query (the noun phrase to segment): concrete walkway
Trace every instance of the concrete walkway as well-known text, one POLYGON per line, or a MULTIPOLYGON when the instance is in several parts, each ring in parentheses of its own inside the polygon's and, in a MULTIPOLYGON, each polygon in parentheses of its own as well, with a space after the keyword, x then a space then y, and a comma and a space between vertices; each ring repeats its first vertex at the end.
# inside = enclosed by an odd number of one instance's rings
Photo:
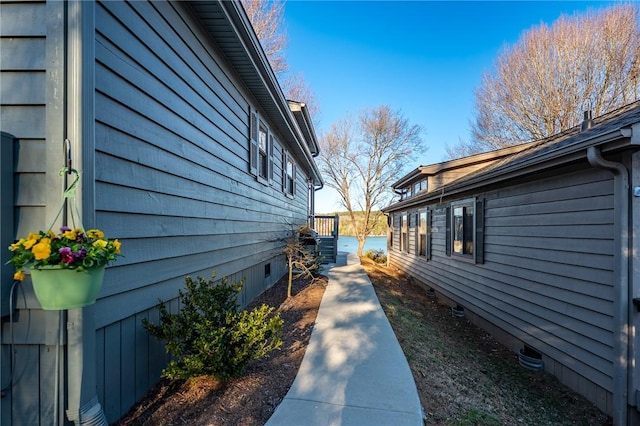
POLYGON ((267 423, 268 426, 323 426, 332 425, 353 426, 394 425, 422 425, 422 411, 415 384, 407 362, 393 331, 380 305, 370 281, 356 255, 340 253, 338 263, 330 268, 328 274, 329 282, 324 294, 306 353, 292 387, 267 423))

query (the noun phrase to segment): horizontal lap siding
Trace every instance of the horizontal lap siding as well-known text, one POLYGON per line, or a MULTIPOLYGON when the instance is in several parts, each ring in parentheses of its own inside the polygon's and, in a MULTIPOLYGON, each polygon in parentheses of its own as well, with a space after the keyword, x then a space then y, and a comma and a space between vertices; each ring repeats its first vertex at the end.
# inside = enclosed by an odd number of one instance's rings
MULTIPOLYGON (((445 295, 522 341, 539 350, 553 361, 584 377, 600 388, 612 392, 613 356, 613 205, 613 181, 606 172, 589 170, 514 186, 485 194, 485 227, 484 264, 477 265, 445 254, 445 205, 436 206, 433 216, 432 260, 391 252, 392 262, 428 284, 432 284, 445 295)), ((598 401, 602 409, 606 402, 598 401)))
POLYGON ((105 2, 96 5, 96 123, 95 127, 96 165, 95 200, 97 226, 123 242, 123 256, 108 269, 100 296, 95 308, 98 346, 98 394, 109 422, 118 419, 157 379, 167 359, 162 346, 141 328, 142 317, 158 322, 157 304, 159 299, 169 301, 172 310, 177 311, 177 290, 183 287, 185 275, 209 277, 214 273, 237 281, 246 280, 239 302, 243 307, 286 272, 282 253, 283 241, 295 227, 306 222, 308 198, 306 177, 298 167, 295 198, 288 198, 282 191, 282 146, 276 131, 273 158, 273 183, 265 186, 249 174, 249 110, 258 106, 216 49, 214 42, 204 41, 198 24, 190 22, 190 15, 180 5, 140 2, 105 2), (270 263, 271 274, 265 277, 265 265, 270 263))
MULTIPOLYGON (((0 130, 14 136, 14 229, 10 230, 17 237, 47 227, 56 215, 62 200, 62 182, 57 173, 63 164, 62 143, 64 136, 63 118, 64 52, 62 45, 64 34, 63 22, 56 18, 63 16, 65 5, 61 2, 16 1, 0 3, 0 130)), ((3 387, 9 385, 0 402, 0 425, 21 425, 48 424, 54 422, 55 395, 59 395, 57 412, 60 420, 64 419, 64 374, 60 376, 58 393, 55 388, 56 365, 56 357, 63 366, 65 362, 64 348, 57 354, 56 340, 59 333, 59 312, 41 311, 28 280, 17 286, 12 324, 6 317, 2 319, 0 376, 3 387)))

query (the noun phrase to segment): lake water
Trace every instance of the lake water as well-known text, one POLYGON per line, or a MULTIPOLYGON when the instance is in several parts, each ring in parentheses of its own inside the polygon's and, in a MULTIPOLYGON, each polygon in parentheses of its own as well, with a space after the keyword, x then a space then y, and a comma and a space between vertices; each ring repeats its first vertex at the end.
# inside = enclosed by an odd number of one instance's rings
MULTIPOLYGON (((358 243, 357 238, 353 236, 344 236, 340 235, 338 239, 338 251, 341 251, 351 253, 357 253, 358 243)), ((383 250, 386 254, 387 248, 387 237, 373 237, 371 236, 366 239, 363 253, 370 249, 377 250, 383 250)))

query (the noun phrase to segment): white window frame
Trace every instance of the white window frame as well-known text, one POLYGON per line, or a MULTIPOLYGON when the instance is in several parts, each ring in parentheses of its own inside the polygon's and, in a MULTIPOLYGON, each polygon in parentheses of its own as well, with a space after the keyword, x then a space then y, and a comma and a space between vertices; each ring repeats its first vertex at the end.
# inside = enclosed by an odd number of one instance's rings
POLYGON ((283 150, 282 179, 282 190, 287 196, 291 197, 295 197, 296 187, 295 183, 296 179, 297 167, 295 162, 289 152, 283 150))
POLYGON ((249 172, 256 177, 256 180, 266 185, 271 185, 273 178, 273 152, 274 138, 266 122, 262 119, 257 111, 251 111, 249 125, 249 172))

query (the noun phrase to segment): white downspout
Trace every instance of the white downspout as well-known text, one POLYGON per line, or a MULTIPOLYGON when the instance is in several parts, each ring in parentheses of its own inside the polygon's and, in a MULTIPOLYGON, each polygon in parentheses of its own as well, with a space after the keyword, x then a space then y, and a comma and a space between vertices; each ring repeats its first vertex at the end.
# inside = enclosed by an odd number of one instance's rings
POLYGON ((630 251, 629 228, 629 176, 627 168, 620 163, 609 161, 603 158, 599 149, 592 146, 587 149, 587 159, 593 167, 609 170, 614 174, 614 217, 621 219, 614 222, 614 238, 618 240, 618 244, 615 244, 614 265, 614 322, 615 326, 614 333, 613 408, 613 425, 620 426, 627 423, 627 412, 629 353, 629 308, 630 298, 629 294, 631 290, 629 275, 629 255, 630 251))

